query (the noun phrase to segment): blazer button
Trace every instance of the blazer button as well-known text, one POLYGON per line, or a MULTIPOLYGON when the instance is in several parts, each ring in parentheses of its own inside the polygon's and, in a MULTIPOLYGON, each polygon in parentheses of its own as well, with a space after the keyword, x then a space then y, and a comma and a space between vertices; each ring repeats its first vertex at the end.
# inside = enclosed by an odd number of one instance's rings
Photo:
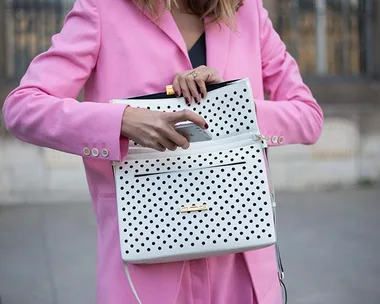
POLYGON ((109 151, 106 149, 102 149, 102 156, 105 158, 109 156, 109 151))
POLYGON ((274 136, 276 135, 272 136, 272 143, 277 144, 278 142, 278 136, 274 136))
POLYGON ((85 156, 89 156, 91 153, 90 149, 86 147, 84 148, 83 149, 83 153, 85 156))
POLYGON ((284 137, 282 136, 280 136, 278 140, 278 143, 281 144, 284 142, 284 137))
POLYGON ((98 149, 94 148, 92 150, 92 154, 94 157, 98 157, 99 156, 99 152, 98 149))

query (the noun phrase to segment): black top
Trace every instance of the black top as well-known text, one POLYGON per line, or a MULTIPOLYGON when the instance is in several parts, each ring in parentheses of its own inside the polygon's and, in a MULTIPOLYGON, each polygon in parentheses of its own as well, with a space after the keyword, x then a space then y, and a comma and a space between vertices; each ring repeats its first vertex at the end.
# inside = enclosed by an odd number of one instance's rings
POLYGON ((188 52, 190 60, 192 64, 193 68, 195 68, 201 65, 206 65, 206 39, 205 34, 204 32, 200 38, 199 38, 188 52))

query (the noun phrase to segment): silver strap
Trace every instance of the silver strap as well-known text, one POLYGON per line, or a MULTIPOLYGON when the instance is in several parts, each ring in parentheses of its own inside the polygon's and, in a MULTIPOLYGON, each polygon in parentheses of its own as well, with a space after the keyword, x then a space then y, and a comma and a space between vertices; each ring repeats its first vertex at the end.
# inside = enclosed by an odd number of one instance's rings
POLYGON ((273 213, 273 218, 275 227, 276 235, 275 249, 276 253, 276 258, 278 269, 278 276, 282 290, 283 290, 283 303, 287 304, 287 292, 286 287, 284 283, 284 270, 281 257, 278 240, 277 225, 276 207, 277 207, 276 199, 273 182, 272 181, 272 174, 270 166, 269 158, 268 153, 268 148, 266 147, 265 146, 264 150, 266 157, 268 169, 268 177, 269 181, 270 193, 272 201, 273 213))
MULTIPOLYGON (((266 148, 265 150, 267 158, 268 169, 269 181, 270 192, 272 200, 274 224, 277 232, 277 224, 276 220, 277 220, 276 212, 276 208, 277 206, 275 193, 272 178, 272 174, 268 157, 268 149, 266 148)), ((279 248, 278 241, 276 241, 275 245, 276 251, 277 260, 279 275, 280 280, 284 280, 284 271, 282 262, 279 248)), ((278 240, 278 235, 276 235, 277 240, 278 240)))
POLYGON ((283 279, 284 281, 284 271, 278 242, 277 223, 276 208, 277 206, 275 193, 273 180, 272 179, 272 175, 269 158, 268 146, 267 142, 266 137, 260 134, 261 135, 255 135, 255 139, 258 140, 262 141, 263 150, 266 157, 267 166, 268 170, 268 179, 271 198, 272 202, 273 214, 273 219, 275 227, 276 235, 277 240, 275 244, 276 256, 277 263, 278 267, 278 275, 281 285, 284 286, 283 279))
POLYGON ((130 286, 133 293, 138 303, 138 304, 142 304, 132 280, 128 267, 126 262, 124 262, 124 266, 126 275, 130 286))

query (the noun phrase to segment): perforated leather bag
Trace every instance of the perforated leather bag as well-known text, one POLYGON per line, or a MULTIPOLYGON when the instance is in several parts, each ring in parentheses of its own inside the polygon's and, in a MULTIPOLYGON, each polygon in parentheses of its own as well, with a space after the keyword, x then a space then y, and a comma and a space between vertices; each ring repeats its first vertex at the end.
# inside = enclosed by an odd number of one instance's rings
POLYGON ((207 97, 198 105, 187 106, 183 98, 175 98, 160 94, 123 100, 114 100, 113 102, 160 111, 175 111, 189 109, 204 117, 209 125, 209 129, 213 136, 211 141, 192 143, 189 149, 172 151, 160 152, 131 143, 128 155, 125 160, 113 164, 117 195, 118 220, 122 258, 129 263, 157 263, 202 258, 209 256, 253 250, 271 245, 276 242, 274 215, 274 204, 269 183, 265 150, 266 146, 265 137, 261 135, 258 127, 253 96, 248 78, 208 87, 207 97))

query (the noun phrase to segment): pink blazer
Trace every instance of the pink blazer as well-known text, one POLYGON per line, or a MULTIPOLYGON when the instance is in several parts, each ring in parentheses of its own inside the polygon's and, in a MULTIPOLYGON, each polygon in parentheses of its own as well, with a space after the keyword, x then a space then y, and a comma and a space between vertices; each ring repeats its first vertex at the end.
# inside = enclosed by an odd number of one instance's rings
MULTIPOLYGON (((13 135, 26 142, 82 156, 98 225, 98 303, 103 304, 135 303, 125 275, 120 255, 117 225, 115 190, 110 161, 121 160, 126 156, 128 145, 126 139, 120 137, 121 122, 124 109, 123 105, 109 103, 110 99, 164 91, 166 85, 171 84, 175 73, 192 68, 183 39, 170 13, 166 12, 156 26, 148 12, 142 13, 133 0, 77 0, 67 17, 62 31, 52 39, 52 48, 34 59, 18 87, 9 94, 3 108, 6 126, 13 135), (86 102, 79 102, 75 99, 84 85, 86 102)), ((224 25, 211 25, 206 28, 207 65, 216 67, 224 80, 250 77, 257 106, 258 119, 262 133, 267 135, 271 146, 291 144, 314 144, 320 136, 323 122, 323 113, 308 88, 303 82, 297 65, 274 30, 261 0, 247 0, 237 13, 237 29, 232 31, 224 25), (264 91, 269 93, 270 101, 264 100, 264 91)), ((182 267, 182 262, 160 265, 130 266, 131 274, 143 303, 172 303, 176 295, 182 267)), ((256 295, 260 304, 277 304, 279 289, 274 249, 270 247, 244 254, 255 288, 256 295)))

